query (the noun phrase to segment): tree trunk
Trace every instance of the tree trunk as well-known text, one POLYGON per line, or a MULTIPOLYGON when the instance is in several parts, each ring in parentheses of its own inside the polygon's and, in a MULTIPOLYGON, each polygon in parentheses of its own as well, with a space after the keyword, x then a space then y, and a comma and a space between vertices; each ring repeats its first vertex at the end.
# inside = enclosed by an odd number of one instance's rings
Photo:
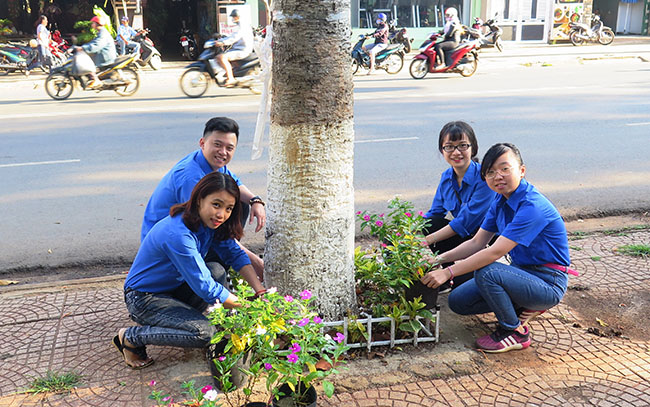
POLYGON ((357 306, 354 285, 353 99, 353 84, 351 75, 349 0, 275 0, 273 27, 273 69, 269 161, 265 265, 267 286, 277 286, 283 291, 294 295, 305 289, 311 290, 317 298, 319 311, 325 319, 338 319, 357 306))

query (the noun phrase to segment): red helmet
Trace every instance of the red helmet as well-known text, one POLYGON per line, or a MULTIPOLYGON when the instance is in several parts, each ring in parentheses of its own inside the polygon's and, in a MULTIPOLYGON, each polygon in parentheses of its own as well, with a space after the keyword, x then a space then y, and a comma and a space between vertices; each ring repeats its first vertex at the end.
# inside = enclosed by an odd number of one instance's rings
POLYGON ((99 25, 103 25, 99 16, 95 16, 89 21, 97 23, 99 25))

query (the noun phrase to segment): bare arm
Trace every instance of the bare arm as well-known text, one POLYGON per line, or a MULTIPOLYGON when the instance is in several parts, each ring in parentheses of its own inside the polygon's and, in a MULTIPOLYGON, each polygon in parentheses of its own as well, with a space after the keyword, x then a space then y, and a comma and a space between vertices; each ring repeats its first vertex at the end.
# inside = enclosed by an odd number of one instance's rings
MULTIPOLYGON (((256 233, 260 231, 264 225, 266 220, 265 208, 263 204, 257 203, 252 205, 251 206, 250 213, 249 224, 252 224, 254 218, 257 218, 257 225, 255 231, 256 233)), ((240 198, 241 202, 248 203, 255 195, 244 185, 240 185, 240 198)))
POLYGON ((425 239, 427 246, 439 242, 444 241, 458 234, 448 225, 426 236, 425 239))
POLYGON ((233 294, 230 294, 229 296, 223 304, 224 307, 229 309, 241 307, 241 303, 239 303, 239 301, 238 297, 233 294))
POLYGON ((248 264, 248 265, 242 267, 239 272, 242 276, 255 291, 256 293, 265 289, 262 284, 258 278, 256 273, 252 265, 248 264))

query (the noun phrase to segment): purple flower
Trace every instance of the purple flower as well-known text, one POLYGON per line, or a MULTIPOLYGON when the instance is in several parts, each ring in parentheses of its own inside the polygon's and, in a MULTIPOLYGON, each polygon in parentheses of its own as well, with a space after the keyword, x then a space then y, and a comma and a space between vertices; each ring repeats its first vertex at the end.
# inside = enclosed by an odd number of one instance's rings
POLYGON ((205 386, 201 389, 202 394, 203 393, 204 394, 211 390, 212 390, 212 386, 208 385, 207 385, 205 386))
POLYGON ((287 294, 284 298, 286 302, 291 302, 295 299, 292 296, 288 295, 287 294))
POLYGON ((173 401, 171 397, 172 396, 167 396, 163 398, 162 401, 168 401, 172 400, 173 401))
POLYGON ((333 339, 337 342, 340 343, 342 343, 345 338, 345 337, 341 332, 337 333, 333 339))
POLYGON ((272 368, 272 365, 269 363, 264 363, 264 369, 269 370, 273 369, 272 368))
POLYGON ((384 213, 382 213, 378 215, 381 219, 382 218, 384 217, 384 213))
POLYGON ((405 212, 405 216, 410 217, 412 216, 412 213, 410 212, 405 212))
POLYGON ((361 213, 361 211, 357 211, 356 214, 356 215, 360 215, 361 213))
POLYGON ((313 322, 316 324, 318 324, 322 323, 323 319, 318 316, 316 316, 313 318, 313 322))
POLYGON ((381 221, 376 221, 376 225, 380 227, 383 226, 384 223, 381 221))
POLYGON ((303 300, 307 300, 311 298, 312 294, 309 290, 305 290, 300 294, 300 298, 303 300))
POLYGON ((292 353, 287 356, 288 361, 290 361, 292 363, 296 363, 298 360, 298 355, 294 354, 296 353, 292 353))
POLYGON ((151 380, 149 383, 149 387, 150 386, 152 387, 156 385, 156 381, 155 380, 151 380))
POLYGON ((363 218, 365 221, 369 221, 370 220, 370 216, 368 215, 364 215, 363 218))
POLYGON ((401 235, 401 233, 400 232, 396 232, 396 236, 400 237, 401 235))
POLYGON ((225 356, 221 356, 217 359, 222 362, 227 358, 225 356))
POLYGON ((303 327, 309 324, 309 318, 304 318, 298 322, 298 326, 303 327))
POLYGON ((423 211, 419 211, 418 214, 419 216, 423 216, 423 211))
POLYGON ((293 353, 297 353, 301 351, 301 348, 299 344, 297 343, 292 343, 292 345, 290 347, 291 352, 293 353))

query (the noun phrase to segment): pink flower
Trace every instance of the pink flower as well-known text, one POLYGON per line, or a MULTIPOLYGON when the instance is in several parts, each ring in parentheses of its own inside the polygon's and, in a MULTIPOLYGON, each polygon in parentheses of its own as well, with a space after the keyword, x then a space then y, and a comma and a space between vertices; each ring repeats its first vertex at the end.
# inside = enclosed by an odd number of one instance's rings
POLYGON ((356 215, 360 215, 361 213, 361 211, 357 211, 356 214, 356 215))
POLYGON ((163 398, 162 401, 169 401, 173 402, 172 398, 171 396, 167 396, 163 398))
POLYGON ((412 213, 408 212, 405 212, 405 216, 410 217, 412 216, 412 213))
POLYGON ((300 298, 303 300, 307 300, 310 299, 312 295, 310 291, 309 290, 305 290, 300 294, 300 298))
POLYGON ((398 232, 397 231, 396 236, 400 237, 402 235, 400 234, 402 233, 398 232))
POLYGON ((155 380, 151 380, 149 383, 149 387, 150 386, 152 387, 156 385, 156 381, 155 380))
POLYGON ((225 356, 221 356, 217 359, 222 362, 227 358, 225 356))
POLYGON ((345 337, 341 332, 337 333, 333 339, 337 342, 340 343, 342 343, 345 338, 345 337))
POLYGON ((297 343, 292 343, 292 345, 290 347, 291 352, 293 353, 297 353, 301 351, 301 348, 299 344, 297 343))
POLYGON ((316 316, 313 318, 313 322, 316 324, 320 324, 323 320, 319 316, 316 316))
POLYGON ((382 213, 378 215, 381 219, 382 218, 384 217, 384 213, 382 213))
POLYGON ((382 243, 381 246, 385 248, 388 246, 386 243, 382 243))
POLYGON ((264 369, 269 370, 273 369, 272 368, 272 365, 269 363, 264 363, 264 369))
POLYGON ((418 214, 419 216, 423 216, 423 211, 419 211, 418 214))
POLYGON ((363 218, 365 221, 369 221, 370 220, 370 216, 368 215, 364 215, 363 218))
POLYGON ((291 302, 295 299, 292 296, 288 295, 287 294, 284 298, 286 302, 291 302))
POLYGON ((376 225, 380 227, 383 226, 384 223, 381 221, 376 221, 376 225))
POLYGON ((295 325, 296 323, 297 322, 293 319, 292 319, 287 322, 291 325, 295 325))
POLYGON ((309 318, 304 318, 298 322, 298 326, 302 327, 307 325, 308 323, 309 325, 309 318))
POLYGON ((287 358, 291 363, 296 363, 298 360, 298 356, 294 353, 292 353, 288 355, 287 358))
POLYGON ((212 386, 208 385, 207 385, 205 386, 201 389, 202 394, 203 393, 204 394, 211 390, 212 390, 212 386))

